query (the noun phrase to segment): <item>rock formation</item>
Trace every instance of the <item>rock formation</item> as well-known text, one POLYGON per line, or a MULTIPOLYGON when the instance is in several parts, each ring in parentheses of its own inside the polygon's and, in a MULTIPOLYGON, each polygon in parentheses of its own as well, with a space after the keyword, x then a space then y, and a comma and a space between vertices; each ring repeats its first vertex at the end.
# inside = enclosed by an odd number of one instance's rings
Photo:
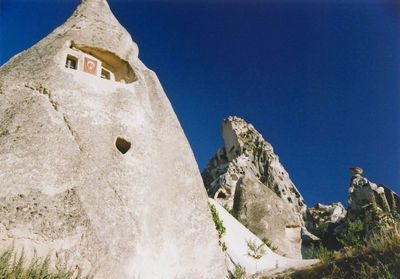
POLYGON ((390 227, 394 222, 399 220, 400 210, 400 197, 390 189, 383 185, 378 185, 361 176, 362 172, 363 172, 361 168, 357 167, 355 168, 350 168, 352 175, 349 190, 348 209, 347 216, 348 220, 353 221, 360 219, 365 225, 367 230, 366 232, 367 236, 373 230, 381 228, 390 227))
POLYGON ((191 149, 169 102, 154 72, 146 68, 138 58, 138 48, 129 35, 112 14, 106 0, 83 0, 75 12, 64 24, 31 48, 15 56, 0 68, 0 246, 5 248, 14 243, 16 249, 24 247, 26 256, 31 257, 35 249, 39 257, 50 255, 52 263, 67 261, 69 266, 78 266, 86 272, 96 270, 96 278, 225 278, 226 266, 207 204, 207 196, 191 149))
POLYGON ((324 205, 318 202, 314 207, 308 209, 312 218, 312 222, 308 222, 308 230, 310 231, 320 238, 325 246, 331 249, 337 248, 339 244, 336 238, 345 231, 346 227, 346 216, 347 212, 342 203, 338 202, 339 203, 332 203, 328 205, 324 205))
POLYGON ((308 208, 313 222, 308 222, 308 230, 321 238, 323 244, 330 249, 339 249, 341 245, 336 238, 342 238, 348 232, 349 222, 355 222, 359 220, 363 222, 363 229, 362 236, 368 238, 374 232, 387 229, 393 227, 394 223, 399 221, 400 209, 400 198, 391 190, 383 185, 378 185, 361 176, 363 170, 357 166, 350 168, 352 175, 349 188, 348 209, 346 211, 341 203, 332 203, 329 205, 316 204, 313 208, 308 208))
POLYGON ((252 125, 237 117, 230 117, 222 122, 222 131, 225 147, 219 149, 210 161, 202 173, 203 180, 209 195, 230 211, 246 226, 261 239, 266 238, 277 248, 279 253, 292 257, 301 258, 301 252, 302 242, 301 235, 302 227, 305 232, 305 220, 307 216, 307 207, 300 193, 290 179, 288 174, 280 162, 271 145, 263 139, 262 135, 257 132, 252 125))
POLYGON ((342 204, 343 203, 337 202, 339 203, 332 203, 328 205, 324 205, 320 203, 317 203, 313 208, 309 208, 310 213, 312 216, 315 223, 322 223, 320 222, 327 223, 335 224, 343 220, 346 216, 346 210, 342 204))
POLYGON ((269 277, 284 270, 301 268, 315 264, 320 261, 317 259, 306 260, 302 259, 292 259, 276 254, 255 235, 251 232, 228 212, 217 202, 210 198, 209 200, 210 204, 214 205, 217 213, 223 225, 226 229, 224 234, 222 236, 221 241, 225 244, 228 261, 230 269, 233 272, 238 265, 245 268, 247 275, 258 273, 263 275, 261 278, 269 277), (260 246, 264 249, 265 253, 259 254, 261 257, 257 259, 249 255, 249 243, 253 243, 258 247, 260 246))

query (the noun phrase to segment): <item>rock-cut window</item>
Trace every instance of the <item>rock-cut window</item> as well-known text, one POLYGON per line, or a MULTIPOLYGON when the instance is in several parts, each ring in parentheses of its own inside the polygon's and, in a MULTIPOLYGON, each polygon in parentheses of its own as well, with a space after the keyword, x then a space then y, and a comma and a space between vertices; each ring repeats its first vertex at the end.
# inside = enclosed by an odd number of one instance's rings
POLYGON ((105 79, 110 80, 110 76, 111 78, 110 72, 103 68, 102 67, 101 74, 101 78, 105 79))
POLYGON ((72 56, 68 55, 66 59, 66 63, 65 66, 66 68, 75 69, 76 71, 78 63, 78 62, 77 58, 76 58, 72 56))

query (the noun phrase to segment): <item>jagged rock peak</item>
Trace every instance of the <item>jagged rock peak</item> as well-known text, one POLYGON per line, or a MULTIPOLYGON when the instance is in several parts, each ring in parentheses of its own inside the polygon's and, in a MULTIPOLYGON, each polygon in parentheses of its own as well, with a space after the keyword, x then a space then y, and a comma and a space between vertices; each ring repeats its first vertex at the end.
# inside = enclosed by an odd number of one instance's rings
POLYGON ((307 207, 301 195, 290 179, 289 175, 279 161, 279 157, 274 153, 272 145, 264 140, 263 136, 256 130, 252 124, 248 124, 242 119, 235 116, 231 116, 223 120, 222 127, 222 135, 225 143, 225 147, 219 149, 216 154, 210 161, 202 173, 203 179, 210 196, 217 199, 221 196, 227 203, 228 208, 232 206, 235 186, 240 177, 247 173, 251 173, 272 190, 280 197, 284 199, 295 212, 300 213, 305 213, 307 207), (222 180, 222 175, 230 172, 230 175, 225 175, 222 180))
POLYGON ((348 211, 347 218, 351 221, 358 219, 362 220, 369 228, 378 222, 384 226, 390 226, 393 221, 399 220, 400 210, 400 197, 393 191, 382 184, 378 185, 361 176, 361 173, 352 173, 349 190, 348 207, 348 211))
POLYGON ((0 248, 14 246, 17 251, 23 250, 28 261, 35 253, 39 258, 49 256, 51 268, 57 262, 80 268, 84 274, 94 270, 96 279, 133 278, 182 278, 216 279, 225 278, 227 273, 224 258, 207 204, 207 197, 195 159, 177 118, 155 73, 148 69, 137 57, 137 47, 129 34, 119 23, 112 13, 106 1, 83 1, 67 21, 31 48, 15 56, 0 68, 0 248))
POLYGON ((222 121, 222 135, 226 146, 219 149, 211 159, 202 173, 203 180, 209 196, 215 199, 229 210, 254 233, 261 239, 265 237, 272 241, 280 253, 293 257, 301 257, 301 228, 305 227, 305 220, 307 216, 307 205, 298 190, 290 179, 288 174, 279 161, 279 157, 274 152, 272 147, 252 125, 237 117, 232 116, 222 121))
POLYGON ((222 135, 224 140, 226 153, 228 160, 231 160, 239 156, 244 153, 254 152, 260 149, 265 149, 269 154, 273 155, 273 150, 272 145, 265 141, 261 134, 256 131, 252 124, 247 124, 244 120, 234 116, 231 116, 223 120, 222 131, 222 135))

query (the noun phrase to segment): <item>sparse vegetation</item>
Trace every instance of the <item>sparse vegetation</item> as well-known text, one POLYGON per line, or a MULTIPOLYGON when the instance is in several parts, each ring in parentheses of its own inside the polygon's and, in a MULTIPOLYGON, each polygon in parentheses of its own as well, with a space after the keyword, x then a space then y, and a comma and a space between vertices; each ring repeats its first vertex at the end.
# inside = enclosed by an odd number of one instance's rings
POLYGON ((306 258, 310 259, 317 258, 321 260, 321 262, 328 262, 332 257, 333 253, 326 248, 321 242, 318 247, 315 247, 314 244, 311 244, 309 248, 306 252, 306 258))
POLYGON ((257 271, 257 262, 266 252, 264 248, 264 243, 257 245, 255 241, 251 240, 247 240, 246 243, 248 247, 248 256, 249 256, 255 259, 256 269, 257 271))
POLYGON ((262 240, 264 244, 268 247, 273 251, 275 251, 273 252, 277 251, 278 248, 271 243, 273 242, 269 241, 265 236, 262 240))
POLYGON ((319 237, 321 239, 325 239, 327 235, 328 231, 328 224, 323 222, 319 222, 316 227, 315 231, 315 235, 319 237))
POLYGON ((235 266, 235 269, 233 275, 233 279, 245 279, 246 277, 246 271, 244 267, 243 267, 239 264, 235 266))
POLYGON ((13 249, 9 249, 1 253, 0 258, 0 278, 3 279, 88 279, 93 277, 89 276, 82 277, 80 270, 71 270, 64 266, 61 270, 53 271, 50 270, 49 267, 50 262, 48 257, 41 261, 36 256, 32 259, 29 265, 26 264, 24 255, 23 250, 18 257, 13 249))
POLYGON ((346 233, 342 234, 337 238, 338 242, 342 244, 344 248, 345 247, 358 247, 364 243, 364 241, 365 231, 363 222, 361 220, 357 220, 353 222, 352 223, 349 219, 348 222, 348 228, 346 233))
POLYGON ((327 249, 326 247, 321 244, 319 244, 319 246, 315 253, 316 258, 320 259, 322 263, 323 262, 326 263, 327 261, 328 263, 332 256, 332 252, 327 249))
POLYGON ((209 203, 208 204, 212 214, 213 222, 214 220, 215 227, 218 233, 219 238, 221 238, 223 234, 225 234, 226 229, 223 225, 223 221, 220 219, 215 207, 215 206, 209 203))
POLYGON ((235 218, 237 219, 237 214, 234 212, 237 212, 233 209, 235 208, 228 208, 230 207, 226 204, 224 204, 223 207, 227 212, 235 218))
MULTIPOLYGON (((350 234, 356 234, 346 237, 346 244, 351 244, 336 252, 332 255, 328 261, 323 261, 317 266, 298 271, 290 275, 290 278, 297 279, 315 278, 334 279, 338 278, 349 279, 393 279, 400 278, 400 226, 399 224, 393 229, 377 233, 369 238, 365 243, 359 240, 357 235, 362 232, 362 226, 358 223, 353 223, 350 234)), ((321 250, 322 255, 325 252, 321 250)))
POLYGON ((226 232, 226 228, 223 225, 223 221, 220 219, 215 207, 215 206, 210 203, 208 203, 208 205, 212 214, 213 222, 214 220, 215 227, 218 233, 219 243, 219 244, 222 248, 222 252, 223 250, 225 252, 227 249, 226 243, 220 240, 225 233, 226 232))
POLYGON ((229 212, 230 212, 229 206, 226 204, 224 204, 222 205, 225 210, 229 212))
POLYGON ((266 251, 265 252, 264 246, 265 244, 263 243, 259 245, 258 245, 254 242, 256 241, 250 240, 246 242, 249 250, 248 251, 248 255, 257 260, 261 258, 264 255, 266 251))
POLYGON ((311 243, 310 248, 309 246, 305 253, 305 257, 308 259, 312 259, 316 257, 314 256, 315 252, 315 247, 313 243, 311 243))

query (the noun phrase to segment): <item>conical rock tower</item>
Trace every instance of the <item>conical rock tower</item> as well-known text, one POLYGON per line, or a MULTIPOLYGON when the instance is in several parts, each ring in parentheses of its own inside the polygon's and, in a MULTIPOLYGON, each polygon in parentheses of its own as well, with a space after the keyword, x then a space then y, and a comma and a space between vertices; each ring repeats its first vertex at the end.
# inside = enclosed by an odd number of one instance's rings
POLYGON ((213 223, 207 207, 207 196, 192 152, 175 114, 155 74, 138 59, 138 49, 128 33, 115 18, 105 0, 83 0, 71 17, 62 25, 31 48, 17 55, 0 68, 0 247, 6 248, 13 243, 17 251, 23 247, 28 259, 35 253, 40 257, 50 256, 52 264, 58 263, 81 267, 84 272, 96 271, 95 278, 225 278, 226 268, 213 223))

